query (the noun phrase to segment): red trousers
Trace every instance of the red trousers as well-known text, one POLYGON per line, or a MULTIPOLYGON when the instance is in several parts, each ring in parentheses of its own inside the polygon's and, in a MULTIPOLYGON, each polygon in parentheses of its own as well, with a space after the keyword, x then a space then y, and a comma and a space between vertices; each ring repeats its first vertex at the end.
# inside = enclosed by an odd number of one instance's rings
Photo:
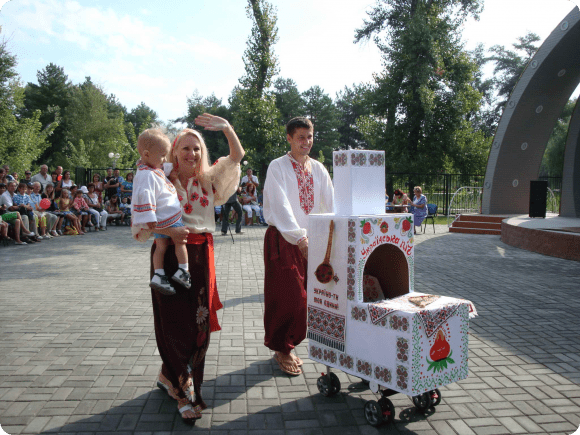
POLYGON ((275 227, 271 226, 266 231, 264 243, 264 253, 265 269, 264 292, 265 311, 264 316, 265 340, 265 346, 273 350, 287 354, 305 339, 307 331, 307 262, 297 246, 287 242, 275 227))

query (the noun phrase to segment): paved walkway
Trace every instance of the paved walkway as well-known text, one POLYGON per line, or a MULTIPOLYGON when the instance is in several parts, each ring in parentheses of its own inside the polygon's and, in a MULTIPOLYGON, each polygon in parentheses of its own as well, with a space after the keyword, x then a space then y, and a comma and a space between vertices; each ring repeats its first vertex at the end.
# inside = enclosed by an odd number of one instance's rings
POLYGON ((280 371, 263 345, 262 244, 265 227, 250 228, 232 244, 231 237, 216 236, 216 264, 219 290, 226 307, 219 313, 223 331, 213 334, 207 359, 204 395, 209 407, 193 429, 181 422, 174 402, 154 386, 160 365, 154 336, 148 283, 148 247, 132 241, 127 227, 111 227, 108 232, 52 240, 29 246, 0 247, 0 425, 9 434, 71 433, 84 434, 164 434, 190 432, 206 434, 449 434, 472 435, 524 433, 572 434, 580 424, 580 264, 516 249, 501 243, 499 237, 448 233, 445 227, 437 227, 437 233, 417 236, 416 259, 416 290, 472 299, 481 315, 470 323, 470 378, 442 389, 443 401, 434 412, 417 415, 408 396, 392 396, 396 409, 395 425, 376 429, 366 424, 363 414, 364 403, 375 396, 356 378, 337 372, 344 388, 338 396, 328 399, 317 392, 316 381, 324 367, 307 359, 307 346, 301 344, 297 353, 305 360, 304 375, 290 379, 280 371))

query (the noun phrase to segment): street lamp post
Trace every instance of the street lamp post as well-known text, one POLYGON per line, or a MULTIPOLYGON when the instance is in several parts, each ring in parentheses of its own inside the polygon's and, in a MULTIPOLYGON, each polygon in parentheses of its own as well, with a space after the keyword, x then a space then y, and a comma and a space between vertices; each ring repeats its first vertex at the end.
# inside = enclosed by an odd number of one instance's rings
POLYGON ((120 154, 118 153, 110 152, 108 155, 109 158, 113 159, 113 168, 115 169, 117 164, 117 160, 120 158, 120 154))

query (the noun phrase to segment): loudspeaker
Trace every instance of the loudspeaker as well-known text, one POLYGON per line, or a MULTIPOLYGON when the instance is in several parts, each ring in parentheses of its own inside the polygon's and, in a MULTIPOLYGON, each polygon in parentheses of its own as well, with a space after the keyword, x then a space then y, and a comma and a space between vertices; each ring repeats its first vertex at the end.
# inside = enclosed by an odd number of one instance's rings
POLYGON ((547 192, 548 185, 547 181, 539 180, 530 181, 530 190, 529 213, 529 217, 539 217, 546 218, 547 192))

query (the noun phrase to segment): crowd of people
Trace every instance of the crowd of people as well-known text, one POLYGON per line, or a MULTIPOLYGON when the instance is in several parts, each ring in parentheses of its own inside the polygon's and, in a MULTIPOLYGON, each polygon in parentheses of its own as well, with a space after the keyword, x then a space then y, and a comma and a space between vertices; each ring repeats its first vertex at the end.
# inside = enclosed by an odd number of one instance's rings
POLYGON ((47 165, 41 165, 39 173, 33 176, 31 170, 26 170, 22 179, 16 171, 11 173, 9 165, 0 166, 0 239, 14 240, 17 245, 27 245, 66 235, 84 235, 90 227, 96 232, 106 230, 108 224, 121 225, 131 225, 131 203, 133 179, 132 171, 121 177, 119 169, 108 168, 106 176, 101 180, 101 174, 94 174, 91 182, 86 185, 77 186, 71 177, 71 172, 59 166, 50 173, 47 165))

